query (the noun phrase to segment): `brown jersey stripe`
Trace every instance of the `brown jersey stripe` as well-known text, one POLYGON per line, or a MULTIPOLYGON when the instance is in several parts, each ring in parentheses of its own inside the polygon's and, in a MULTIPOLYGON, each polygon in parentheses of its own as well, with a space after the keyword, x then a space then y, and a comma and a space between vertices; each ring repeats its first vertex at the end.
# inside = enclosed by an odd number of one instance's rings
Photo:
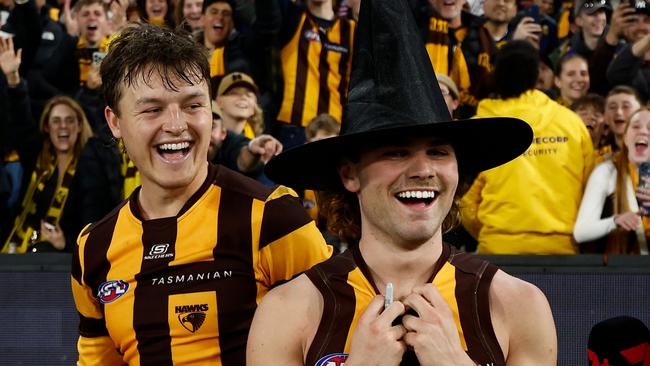
POLYGON ((329 113, 330 95, 328 84, 328 79, 330 71, 328 60, 329 48, 327 46, 329 42, 328 36, 326 32, 319 31, 319 35, 321 40, 321 51, 319 57, 318 71, 319 73, 319 85, 317 97, 318 99, 317 114, 329 113))
MULTIPOLYGON (((226 192, 230 192, 232 191, 238 194, 242 194, 259 200, 265 201, 273 191, 273 189, 262 185, 254 179, 250 178, 221 165, 213 166, 215 172, 213 184, 220 186, 226 192)), ((231 193, 223 193, 227 195, 231 193)))
POLYGON ((347 92, 350 68, 349 67, 349 62, 353 49, 351 39, 351 35, 352 27, 350 22, 342 20, 339 20, 340 24, 340 44, 348 47, 348 52, 342 54, 339 63, 340 80, 338 89, 341 100, 341 104, 344 105, 347 98, 347 92))
MULTIPOLYGON (((158 260, 142 261, 140 273, 135 276, 137 283, 135 290, 133 316, 133 325, 138 343, 138 349, 141 365, 172 365, 171 339, 169 335, 168 316, 168 293, 160 288, 151 285, 151 278, 142 273, 152 274, 165 269, 173 258, 163 258, 158 260), (161 326, 149 327, 148 324, 160 324, 161 326)), ((150 249, 155 245, 165 244, 169 245, 169 252, 174 253, 177 233, 176 217, 142 221, 142 239, 144 253, 149 253, 150 249)))
POLYGON ((506 364, 505 358, 502 350, 498 342, 492 323, 490 314, 489 291, 492 280, 498 269, 496 266, 491 265, 487 265, 482 275, 479 280, 478 289, 478 306, 480 326, 481 333, 484 335, 483 339, 488 349, 494 357, 495 362, 493 366, 505 366, 506 364))
POLYGON ((356 302, 354 290, 347 282, 347 274, 356 268, 352 253, 348 251, 305 272, 308 277, 317 288, 323 297, 324 305, 323 312, 317 332, 311 344, 319 347, 310 347, 307 354, 306 365, 314 365, 322 355, 339 353, 344 350, 350 326, 354 317, 356 302))
POLYGON ((91 338, 108 335, 104 319, 96 319, 83 316, 81 313, 78 313, 80 318, 79 327, 79 333, 81 336, 91 338))
POLYGON ((82 273, 78 247, 75 247, 75 249, 73 252, 71 263, 71 274, 72 278, 78 282, 80 285, 82 282, 82 273))
MULTIPOLYGON (((481 302, 489 302, 488 292, 479 293, 479 285, 486 270, 490 267, 488 262, 482 261, 468 254, 459 252, 452 256, 454 265, 456 266, 456 296, 459 312, 460 323, 463 330, 464 336, 468 349, 467 353, 474 361, 481 365, 493 364, 498 359, 494 351, 488 343, 485 331, 481 326, 482 318, 486 316, 490 322, 489 306, 487 309, 487 313, 479 307, 480 296, 486 296, 481 302), (474 296, 467 296, 471 294, 474 296)), ((486 279, 488 288, 492 277, 486 279)))
POLYGON ((111 242, 113 233, 119 216, 119 211, 115 211, 113 215, 105 218, 101 223, 88 232, 88 238, 84 247, 84 268, 86 268, 83 274, 83 279, 85 283, 93 289, 93 293, 96 294, 99 286, 102 282, 107 281, 107 275, 111 265, 107 259, 106 255, 111 242), (92 243, 92 245, 87 244, 92 243))
MULTIPOLYGON (((291 115, 291 124, 297 126, 302 126, 302 118, 304 111, 306 94, 305 93, 307 88, 308 60, 310 42, 311 41, 304 36, 305 32, 311 28, 311 22, 307 18, 299 31, 298 52, 297 60, 296 81, 294 92, 293 103, 291 115)), ((308 15, 302 15, 306 17, 308 15)))
POLYGON ((247 277, 251 280, 244 282, 224 281, 220 282, 217 291, 217 298, 219 334, 219 344, 221 351, 221 362, 223 366, 239 366, 245 358, 246 342, 249 328, 257 305, 256 301, 257 289, 253 267, 251 222, 253 205, 253 200, 248 194, 228 191, 222 192, 218 215, 217 244, 214 251, 214 257, 217 263, 224 262, 234 259, 238 262, 248 264, 241 267, 239 275, 247 277), (237 315, 227 313, 227 309, 236 309, 237 315))
POLYGON ((259 248, 260 250, 267 245, 280 238, 311 222, 311 218, 300 204, 298 198, 289 195, 285 195, 266 203, 264 212, 259 242, 259 248), (296 226, 287 226, 288 221, 296 226))

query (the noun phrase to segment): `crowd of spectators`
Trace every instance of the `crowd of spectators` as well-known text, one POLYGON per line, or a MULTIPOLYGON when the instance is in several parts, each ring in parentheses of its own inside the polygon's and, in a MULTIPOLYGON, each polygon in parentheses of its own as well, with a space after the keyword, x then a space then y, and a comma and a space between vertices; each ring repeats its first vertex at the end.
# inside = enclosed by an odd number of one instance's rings
MULTIPOLYGON (((105 122, 105 105, 99 68, 113 38, 130 21, 143 21, 163 27, 182 28, 206 50, 212 81, 213 132, 209 159, 270 185, 274 184, 263 173, 263 165, 280 151, 337 133, 347 97, 359 0, 0 0, 0 158, 0 245, 3 253, 69 250, 83 227, 102 218, 139 186, 139 175, 119 141, 113 138, 105 122)), ((575 254, 585 252, 628 254, 646 254, 650 220, 639 213, 640 207, 650 205, 650 192, 638 187, 646 179, 637 173, 639 165, 650 159, 648 113, 644 106, 650 94, 650 5, 644 0, 409 0, 423 40, 451 115, 460 120, 474 117, 511 116, 523 119, 532 126, 536 137, 528 151, 511 163, 475 177, 460 205, 464 227, 446 237, 455 245, 487 254, 575 254)), ((292 186, 304 198, 305 206, 317 220, 317 193, 292 186)), ((321 227, 334 242, 336 236, 321 227)))

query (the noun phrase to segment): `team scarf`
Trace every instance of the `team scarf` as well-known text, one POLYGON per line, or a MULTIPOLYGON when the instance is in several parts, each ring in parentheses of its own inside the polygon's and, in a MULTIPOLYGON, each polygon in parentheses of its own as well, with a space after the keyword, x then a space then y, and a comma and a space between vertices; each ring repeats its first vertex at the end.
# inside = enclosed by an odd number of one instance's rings
POLYGON ((218 47, 213 50, 210 59, 209 63, 210 67, 210 77, 219 77, 225 75, 224 51, 224 47, 218 47))
POLYGON ((115 36, 104 36, 102 39, 98 48, 89 48, 84 37, 79 37, 76 48, 76 52, 79 65, 79 71, 80 85, 84 86, 88 80, 88 76, 93 66, 93 53, 98 52, 105 54, 107 54, 110 43, 115 36))
MULTIPOLYGON (((20 215, 16 219, 12 230, 2 249, 2 253, 9 253, 10 242, 16 245, 15 253, 25 253, 31 244, 35 243, 39 240, 40 221, 36 216, 37 210, 37 203, 44 189, 55 171, 56 161, 43 170, 38 165, 31 176, 30 182, 22 204, 22 210, 20 215), (37 228, 30 225, 39 225, 37 228)), ((56 190, 46 214, 44 221, 54 225, 58 224, 65 206, 68 196, 70 187, 76 171, 78 157, 74 157, 68 164, 61 184, 56 190)))

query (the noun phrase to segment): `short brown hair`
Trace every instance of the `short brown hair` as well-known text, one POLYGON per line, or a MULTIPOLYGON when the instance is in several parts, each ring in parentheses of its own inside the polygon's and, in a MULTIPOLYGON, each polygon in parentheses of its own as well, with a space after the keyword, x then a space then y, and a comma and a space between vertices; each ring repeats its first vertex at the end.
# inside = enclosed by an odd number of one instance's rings
POLYGON ((79 0, 74 4, 73 9, 75 12, 79 12, 82 7, 91 6, 89 5, 97 4, 101 5, 104 10, 105 15, 107 15, 108 9, 109 11, 107 4, 102 0, 79 0))
POLYGON ((101 64, 100 71, 106 105, 112 109, 115 114, 119 116, 118 104, 122 93, 122 85, 132 86, 140 82, 149 83, 153 73, 157 73, 162 79, 164 86, 170 90, 178 90, 178 86, 174 82, 175 77, 193 86, 204 81, 210 89, 210 72, 207 57, 207 52, 203 47, 192 40, 187 32, 180 30, 171 30, 145 23, 129 23, 112 42, 107 55, 101 64))
POLYGON ((634 96, 639 103, 639 104, 643 104, 643 102, 639 93, 636 89, 630 86, 626 85, 617 85, 612 88, 608 93, 605 99, 607 100, 607 99, 613 95, 621 94, 625 94, 634 96))
POLYGON ((583 96, 579 98, 570 106, 573 111, 577 111, 582 108, 589 107, 593 108, 596 112, 604 113, 605 99, 601 95, 593 93, 588 94, 583 96))
POLYGON ((305 134, 307 139, 309 140, 315 137, 319 130, 323 130, 329 134, 338 135, 340 130, 340 124, 330 114, 324 113, 313 118, 309 123, 305 129, 305 134))

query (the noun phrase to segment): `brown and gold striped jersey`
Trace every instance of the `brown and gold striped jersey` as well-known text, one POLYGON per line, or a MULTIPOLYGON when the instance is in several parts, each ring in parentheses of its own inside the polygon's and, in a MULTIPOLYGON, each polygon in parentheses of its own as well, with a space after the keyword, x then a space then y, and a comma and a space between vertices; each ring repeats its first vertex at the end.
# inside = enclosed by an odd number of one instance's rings
POLYGON ((332 250, 325 243, 314 223, 307 215, 294 192, 283 186, 269 189, 248 178, 220 166, 210 166, 207 180, 175 217, 143 220, 136 199, 139 189, 123 204, 102 220, 84 230, 80 236, 72 267, 72 290, 80 317, 79 365, 244 365, 247 335, 255 309, 262 296, 273 286, 284 282, 329 257, 332 250))
MULTIPOLYGON (((316 266, 305 273, 322 295, 324 302, 324 310, 315 336, 309 348, 306 360, 307 365, 341 364, 347 356, 352 336, 359 318, 373 298, 380 293, 371 278, 369 270, 357 246, 346 252, 316 266)), ((484 366, 505 365, 503 353, 499 345, 490 320, 488 293, 491 281, 498 268, 489 263, 469 254, 458 251, 444 243, 442 253, 434 268, 434 272, 430 281, 436 286, 453 312, 461 343, 469 356, 478 364, 484 366)), ((401 365, 419 365, 413 352, 406 352, 401 365)))
POLYGON ((277 119, 288 124, 305 127, 316 115, 327 113, 333 116, 337 121, 341 121, 343 105, 346 99, 351 67, 355 22, 342 18, 337 18, 327 27, 322 26, 305 10, 300 18, 297 28, 287 44, 282 47, 280 54, 284 84, 284 95, 277 119))

